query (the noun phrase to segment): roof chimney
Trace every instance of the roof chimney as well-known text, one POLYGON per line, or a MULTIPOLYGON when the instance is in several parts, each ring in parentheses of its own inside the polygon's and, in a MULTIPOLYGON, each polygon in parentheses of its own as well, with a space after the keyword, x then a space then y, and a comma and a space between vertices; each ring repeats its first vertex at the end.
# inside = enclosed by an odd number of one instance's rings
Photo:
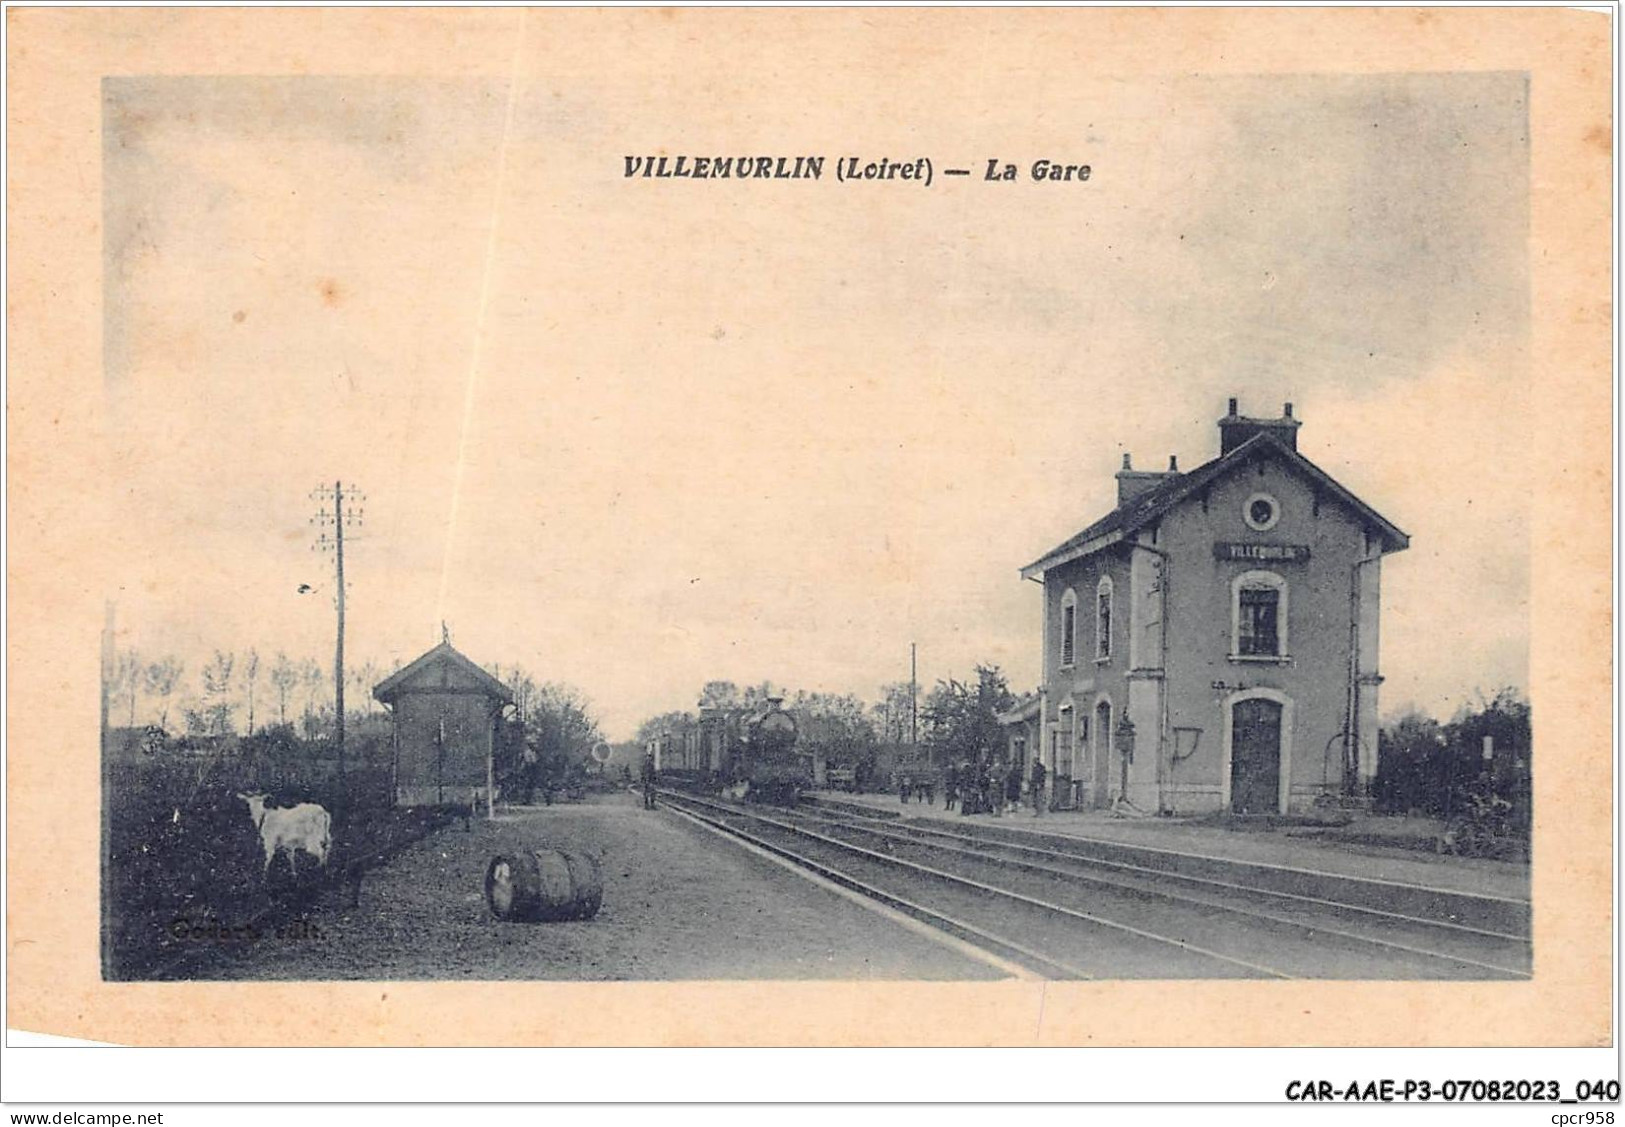
POLYGON ((1297 431, 1302 422, 1293 416, 1293 405, 1288 401, 1284 406, 1284 414, 1278 418, 1255 418, 1238 415, 1238 399, 1230 398, 1228 415, 1219 421, 1221 445, 1221 457, 1261 433, 1269 433, 1289 449, 1296 450, 1297 431))
POLYGON ((1153 489, 1167 479, 1178 476, 1177 467, 1173 458, 1170 458, 1170 468, 1167 472, 1133 470, 1130 453, 1124 453, 1122 463, 1122 468, 1116 475, 1118 486, 1118 507, 1122 507, 1153 489))

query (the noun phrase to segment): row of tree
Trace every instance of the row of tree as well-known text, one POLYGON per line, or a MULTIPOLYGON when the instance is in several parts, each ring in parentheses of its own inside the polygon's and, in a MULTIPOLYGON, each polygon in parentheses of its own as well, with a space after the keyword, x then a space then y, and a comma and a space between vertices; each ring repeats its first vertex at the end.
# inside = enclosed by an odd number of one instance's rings
MULTIPOLYGON (((329 754, 333 727, 332 673, 310 658, 297 661, 280 652, 263 670, 260 656, 252 648, 243 655, 217 650, 198 671, 195 687, 183 686, 185 664, 170 655, 145 663, 132 653, 121 654, 110 669, 107 686, 112 722, 125 721, 134 728, 142 699, 151 705, 146 715, 168 733, 171 714, 177 712, 185 727, 171 736, 246 736, 236 745, 245 757, 263 759, 266 769, 292 770, 314 755, 329 754)), ((593 753, 603 742, 599 723, 586 697, 571 685, 537 680, 520 667, 495 668, 513 697, 514 706, 503 719, 495 767, 503 792, 525 803, 538 793, 568 786, 597 771, 593 753)), ((365 766, 381 751, 387 752, 388 732, 370 689, 383 677, 375 663, 368 662, 346 673, 357 707, 348 708, 355 766, 365 766)))
MULTIPOLYGON (((194 684, 185 684, 186 664, 171 654, 150 661, 130 650, 116 655, 105 675, 110 722, 136 726, 138 713, 143 720, 169 732, 172 717, 187 735, 251 734, 268 724, 290 725, 290 708, 308 738, 327 731, 333 720, 333 671, 310 658, 296 659, 280 652, 267 663, 252 647, 242 654, 218 649, 198 670, 194 684)), ((384 675, 378 664, 369 660, 346 670, 347 696, 357 705, 346 712, 369 716, 377 707, 370 690, 384 675)))
MULTIPOLYGON (((831 765, 872 765, 882 747, 914 752, 936 764, 965 761, 982 762, 1004 748, 1004 733, 996 717, 1017 703, 1004 674, 995 664, 978 665, 971 680, 939 679, 921 701, 908 681, 884 685, 877 699, 867 704, 854 694, 837 694, 792 690, 767 682, 741 687, 730 681, 710 681, 701 690, 697 708, 759 708, 776 698, 802 719, 803 742, 820 744, 831 765)), ((640 726, 634 746, 639 749, 665 733, 679 738, 700 721, 697 711, 676 710, 651 717, 640 726)))
MULTIPOLYGON (((241 654, 217 649, 197 671, 194 684, 185 684, 186 664, 170 654, 149 661, 128 650, 116 656, 106 677, 111 722, 135 727, 139 718, 170 732, 172 718, 186 735, 249 735, 273 727, 311 739, 323 738, 331 731, 333 718, 332 670, 309 658, 295 659, 280 651, 268 663, 252 648, 241 654)), ((520 667, 496 667, 496 673, 513 695, 515 706, 506 727, 518 744, 514 767, 523 777, 541 778, 564 772, 564 765, 584 763, 602 739, 597 720, 582 692, 558 682, 540 682, 520 667)), ((370 691, 386 674, 376 662, 367 661, 346 670, 347 714, 355 719, 374 715, 379 707, 370 691)))
POLYGON ((671 711, 651 717, 640 725, 635 742, 638 748, 666 733, 678 738, 699 723, 699 710, 718 709, 758 710, 775 700, 815 726, 823 738, 864 747, 882 742, 899 743, 909 739, 911 714, 909 683, 884 686, 879 702, 868 706, 854 694, 837 694, 791 690, 766 681, 741 687, 730 681, 716 680, 707 682, 700 693, 697 711, 671 711))

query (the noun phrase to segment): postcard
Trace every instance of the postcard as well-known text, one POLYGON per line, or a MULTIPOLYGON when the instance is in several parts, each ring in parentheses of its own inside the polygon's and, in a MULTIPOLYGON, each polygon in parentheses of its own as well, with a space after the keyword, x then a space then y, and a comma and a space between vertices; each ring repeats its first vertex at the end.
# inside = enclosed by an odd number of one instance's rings
POLYGON ((258 9, 21 9, 10 13, 8 1023, 32 1031, 139 1045, 1580 1046, 1606 1043, 1612 1019, 1610 65, 1606 15, 1548 9, 258 9))

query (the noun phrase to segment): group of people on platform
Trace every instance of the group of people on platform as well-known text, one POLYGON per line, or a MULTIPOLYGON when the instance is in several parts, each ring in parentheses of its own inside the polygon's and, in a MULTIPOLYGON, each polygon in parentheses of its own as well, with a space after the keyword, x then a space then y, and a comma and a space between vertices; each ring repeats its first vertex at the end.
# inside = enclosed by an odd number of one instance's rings
POLYGON ((937 776, 935 771, 916 772, 912 771, 903 771, 898 773, 897 780, 900 799, 903 804, 907 804, 914 798, 934 807, 937 785, 937 776))
MULTIPOLYGON (((959 809, 962 814, 989 813, 999 816, 1020 809, 1024 793, 1035 817, 1044 811, 1046 792, 1046 770, 1042 762, 1035 759, 1026 773, 1018 759, 1008 763, 990 756, 978 762, 965 761, 949 765, 942 775, 945 810, 959 809)), ((936 772, 903 772, 898 775, 900 801, 906 805, 915 796, 934 806, 937 780, 936 772)))

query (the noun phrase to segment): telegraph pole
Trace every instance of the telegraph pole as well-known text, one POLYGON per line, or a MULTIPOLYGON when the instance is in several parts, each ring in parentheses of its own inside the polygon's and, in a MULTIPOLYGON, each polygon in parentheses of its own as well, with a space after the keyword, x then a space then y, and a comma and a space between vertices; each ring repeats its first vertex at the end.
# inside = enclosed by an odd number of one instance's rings
POLYGON ((344 531, 346 527, 359 527, 362 519, 364 495, 354 485, 346 487, 338 480, 330 488, 324 485, 312 491, 311 498, 321 504, 312 522, 321 527, 315 550, 334 550, 336 565, 336 599, 337 623, 334 672, 337 768, 340 794, 344 795, 346 778, 345 763, 344 637, 345 629, 344 531), (352 504, 348 512, 345 507, 346 500, 352 504), (330 499, 333 507, 329 510, 327 504, 330 499))

